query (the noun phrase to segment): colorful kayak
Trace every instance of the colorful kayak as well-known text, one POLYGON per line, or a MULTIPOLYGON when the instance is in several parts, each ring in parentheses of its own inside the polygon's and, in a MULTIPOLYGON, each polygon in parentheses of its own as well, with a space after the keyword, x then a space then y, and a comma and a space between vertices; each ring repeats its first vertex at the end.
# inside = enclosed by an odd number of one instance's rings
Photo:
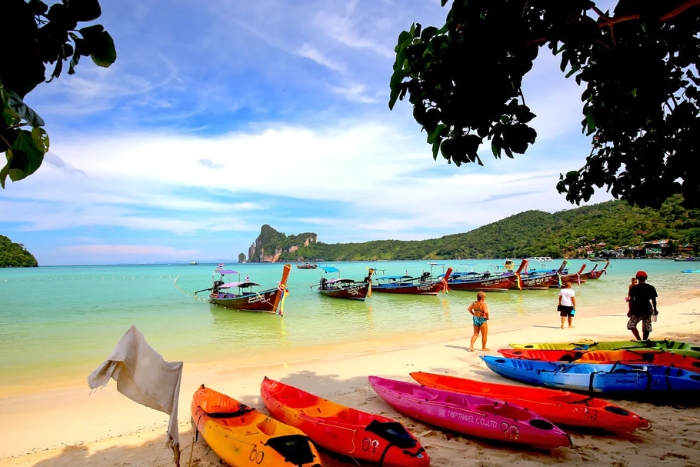
POLYGON ((650 349, 610 350, 548 350, 526 349, 498 349, 499 353, 508 358, 521 358, 531 360, 538 360, 554 362, 589 363, 648 364, 680 368, 688 371, 700 373, 700 359, 676 353, 650 349))
POLYGON ((378 395, 400 413, 435 426, 477 437, 528 445, 535 448, 548 449, 572 445, 570 437, 549 421, 528 410, 501 400, 440 390, 370 375, 369 383, 378 395))
POLYGON ((261 386, 261 397, 272 416, 303 431, 319 446, 334 452, 357 459, 373 462, 389 467, 427 467, 430 463, 428 455, 418 440, 399 423, 389 418, 364 412, 335 403, 286 384, 265 378, 261 386))
POLYGON ((302 431, 273 419, 225 395, 201 385, 194 394, 191 408, 192 420, 198 432, 214 452, 227 464, 237 467, 255 467, 259 466, 274 467, 322 467, 320 456, 315 447, 302 431))
POLYGON ((700 344, 696 344, 679 341, 667 340, 653 341, 655 340, 623 341, 595 341, 587 339, 568 343, 566 342, 554 343, 539 343, 509 344, 511 348, 522 349, 559 350, 609 350, 648 349, 663 350, 680 354, 695 358, 700 358, 700 344))
POLYGON ((414 372, 410 375, 421 385, 437 389, 500 399, 527 409, 558 425, 563 425, 602 429, 614 432, 627 432, 640 428, 647 428, 649 424, 647 420, 621 407, 600 399, 560 390, 526 387, 472 380, 464 378, 420 372, 414 372))
POLYGON ((505 377, 530 384, 584 392, 607 393, 624 392, 667 392, 671 394, 678 392, 700 391, 700 374, 666 366, 647 365, 596 364, 551 362, 490 356, 480 356, 491 370, 505 377))

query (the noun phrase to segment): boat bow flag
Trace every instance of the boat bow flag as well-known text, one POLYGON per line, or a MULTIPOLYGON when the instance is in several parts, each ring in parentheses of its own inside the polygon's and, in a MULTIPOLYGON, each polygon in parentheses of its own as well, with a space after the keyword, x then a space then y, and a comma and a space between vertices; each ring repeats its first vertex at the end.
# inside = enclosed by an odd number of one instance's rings
POLYGON ((173 449, 175 464, 179 467, 180 448, 177 417, 179 393, 183 366, 183 362, 168 362, 147 343, 142 333, 133 324, 117 344, 109 358, 88 376, 88 385, 93 390, 106 386, 112 377, 117 383, 117 390, 130 399, 143 405, 171 415, 167 433, 167 446, 173 449))

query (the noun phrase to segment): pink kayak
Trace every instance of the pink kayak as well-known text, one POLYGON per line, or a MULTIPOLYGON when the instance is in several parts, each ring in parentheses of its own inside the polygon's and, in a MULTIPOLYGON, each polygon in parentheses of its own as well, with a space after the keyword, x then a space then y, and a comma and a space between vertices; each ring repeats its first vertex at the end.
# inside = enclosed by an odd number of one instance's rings
POLYGON ((567 434, 547 420, 528 410, 497 399, 456 393, 425 387, 411 383, 382 378, 377 376, 369 376, 368 381, 377 394, 397 411, 414 419, 442 428, 477 437, 522 444, 541 449, 549 449, 572 446, 571 439, 567 434))

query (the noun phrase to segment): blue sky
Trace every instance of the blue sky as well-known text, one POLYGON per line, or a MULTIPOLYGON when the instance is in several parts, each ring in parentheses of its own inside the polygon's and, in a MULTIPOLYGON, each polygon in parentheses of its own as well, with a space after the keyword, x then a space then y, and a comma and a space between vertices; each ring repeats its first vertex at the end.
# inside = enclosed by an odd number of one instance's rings
MULTIPOLYGON (((282 1, 188 0, 103 0, 100 21, 114 38, 119 58, 112 67, 102 70, 83 58, 75 74, 41 85, 25 99, 46 120, 52 148, 39 172, 25 180, 9 184, 0 194, 0 233, 27 247, 42 265, 174 262, 233 259, 248 249, 265 223, 287 234, 313 231, 326 243, 362 242, 377 239, 423 239, 467 231, 532 208, 553 212, 573 207, 554 189, 560 173, 581 168, 590 149, 590 140, 581 134, 581 89, 559 72, 558 60, 545 48, 524 83, 525 98, 537 117, 532 123, 538 132, 537 144, 515 159, 494 160, 488 147, 482 149, 485 167, 448 165, 442 158, 435 161, 407 102, 399 102, 392 112, 387 106, 396 37, 413 22, 441 26, 448 10, 437 0, 282 1)), ((603 202, 612 198, 602 190, 590 202, 603 202)))

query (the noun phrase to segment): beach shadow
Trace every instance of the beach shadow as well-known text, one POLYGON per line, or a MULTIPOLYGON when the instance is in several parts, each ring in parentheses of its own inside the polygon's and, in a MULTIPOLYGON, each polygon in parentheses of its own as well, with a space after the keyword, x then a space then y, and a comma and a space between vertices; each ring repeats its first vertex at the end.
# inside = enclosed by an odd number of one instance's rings
POLYGON ((557 329, 561 329, 561 327, 560 326, 556 326, 538 325, 534 325, 531 327, 544 328, 557 329))
POLYGON ((471 350, 467 347, 461 346, 449 345, 445 345, 445 347, 454 348, 467 351, 469 352, 471 350))

